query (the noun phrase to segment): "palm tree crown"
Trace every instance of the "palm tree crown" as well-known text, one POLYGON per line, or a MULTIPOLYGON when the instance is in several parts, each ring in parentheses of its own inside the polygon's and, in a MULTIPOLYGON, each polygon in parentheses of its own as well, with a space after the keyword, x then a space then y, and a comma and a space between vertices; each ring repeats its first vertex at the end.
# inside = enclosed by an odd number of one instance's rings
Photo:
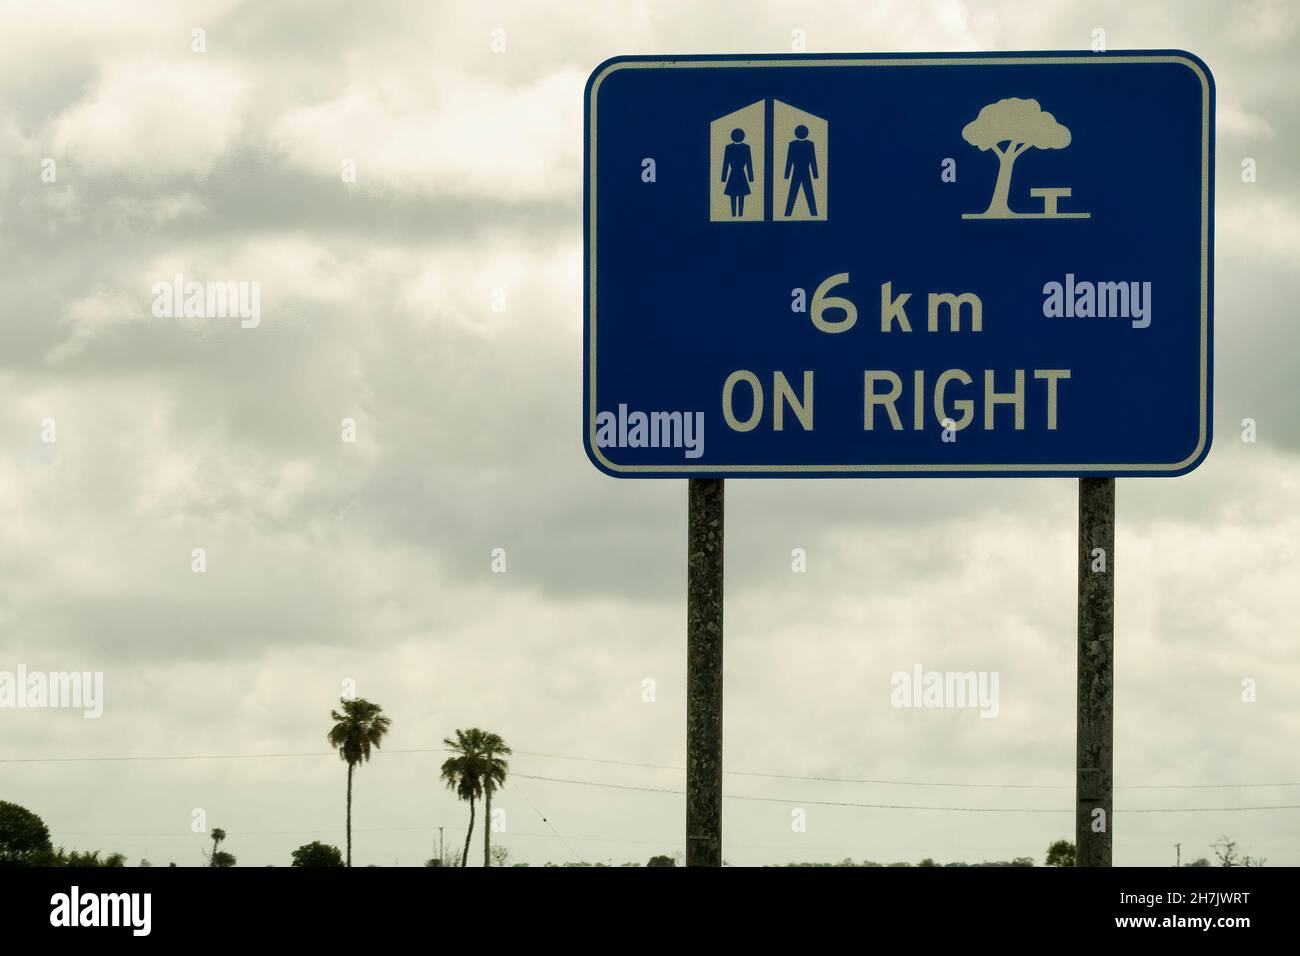
POLYGON ((461 800, 473 800, 481 797, 483 792, 482 767, 480 756, 483 731, 471 727, 469 731, 457 729, 455 738, 444 738, 443 745, 454 754, 445 760, 441 768, 441 776, 448 788, 454 791, 461 800))
POLYGON ((328 735, 329 743, 339 751, 340 758, 350 765, 370 760, 372 746, 378 750, 391 724, 390 718, 383 714, 381 706, 359 698, 350 700, 344 699, 340 701, 343 713, 332 709, 331 718, 335 722, 328 735))

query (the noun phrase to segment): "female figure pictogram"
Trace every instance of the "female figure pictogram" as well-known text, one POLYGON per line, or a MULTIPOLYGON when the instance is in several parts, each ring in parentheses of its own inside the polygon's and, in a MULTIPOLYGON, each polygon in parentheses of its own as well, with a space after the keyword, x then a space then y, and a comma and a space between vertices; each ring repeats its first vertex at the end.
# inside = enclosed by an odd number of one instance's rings
POLYGON ((744 143, 745 134, 742 129, 736 128, 731 131, 732 142, 725 147, 723 157, 721 182, 725 183, 724 192, 730 199, 732 217, 743 217, 745 197, 751 192, 749 183, 753 181, 753 170, 750 146, 744 143))

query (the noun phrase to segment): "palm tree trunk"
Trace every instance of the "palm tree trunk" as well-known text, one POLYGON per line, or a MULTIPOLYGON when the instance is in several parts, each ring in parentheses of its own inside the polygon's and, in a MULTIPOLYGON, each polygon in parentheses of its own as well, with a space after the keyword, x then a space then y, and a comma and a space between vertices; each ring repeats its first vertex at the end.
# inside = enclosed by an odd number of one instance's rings
POLYGON ((462 857, 462 868, 467 867, 468 854, 470 846, 475 817, 474 799, 471 797, 469 801, 471 815, 462 857))
POLYGON ((346 866, 351 868, 351 856, 352 846, 351 827, 352 805, 352 783, 354 766, 350 761, 348 765, 347 788, 346 815, 346 841, 347 851, 346 866))
POLYGON ((484 867, 490 867, 490 837, 492 820, 491 819, 491 802, 492 790, 490 787, 486 789, 485 802, 484 843, 484 867))

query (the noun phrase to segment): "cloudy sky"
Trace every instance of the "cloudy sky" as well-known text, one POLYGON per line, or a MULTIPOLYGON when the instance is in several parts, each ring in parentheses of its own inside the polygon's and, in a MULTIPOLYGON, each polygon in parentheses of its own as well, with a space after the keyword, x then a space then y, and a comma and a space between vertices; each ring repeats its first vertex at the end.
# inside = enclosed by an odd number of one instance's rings
MULTIPOLYGON (((356 863, 419 865, 439 836, 461 842, 468 813, 437 781, 440 739, 460 726, 487 726, 516 747, 499 842, 516 862, 633 861, 683 850, 685 482, 617 481, 597 473, 581 450, 581 87, 597 62, 622 53, 786 52, 801 29, 810 52, 1087 49, 1103 27, 1109 49, 1183 47, 1211 65, 1218 88, 1215 449, 1190 477, 1118 482, 1115 863, 1137 866, 1202 856, 1222 833, 1276 864, 1300 864, 1300 809, 1225 809, 1300 804, 1300 667, 1295 650, 1300 606, 1300 426, 1295 378, 1300 220, 1296 94, 1300 11, 1293 3, 861 2, 308 3, 279 2, 0 3, 0 570, 0 670, 103 671, 105 713, 0 709, 0 797, 39 812, 61 845, 199 865, 207 838, 190 827, 200 808, 242 864, 288 864, 291 849, 314 838, 343 844, 345 769, 325 744, 329 710, 350 682, 394 719, 384 752, 358 772, 354 827, 356 863), (175 276, 261 283, 261 323, 153 316, 153 284, 175 276), (1245 157, 1257 160, 1257 183, 1240 181, 1245 157), (1241 441, 1243 418, 1256 420, 1258 441, 1241 441)), ((731 481, 728 486, 725 858, 736 865, 802 860, 976 860, 1034 856, 1073 831, 1076 481, 1032 480, 731 481), (890 675, 914 666, 1000 673, 1000 715, 891 707, 890 675), (791 549, 807 550, 808 573, 791 573, 791 549), (792 832, 791 809, 807 810, 807 832, 792 832)))

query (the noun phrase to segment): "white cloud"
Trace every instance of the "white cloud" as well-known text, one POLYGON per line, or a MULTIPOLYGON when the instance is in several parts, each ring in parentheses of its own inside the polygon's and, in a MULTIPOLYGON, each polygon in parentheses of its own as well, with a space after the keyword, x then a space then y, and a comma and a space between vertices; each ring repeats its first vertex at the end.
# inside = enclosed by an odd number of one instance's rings
POLYGON ((1242 184, 1234 181, 1233 188, 1243 192, 1219 203, 1216 215, 1216 253, 1230 257, 1256 259, 1261 256, 1291 264, 1300 263, 1300 211, 1295 201, 1271 191, 1261 184, 1242 184))
POLYGON ((1247 0, 1246 3, 1234 5, 1231 9, 1231 34, 1236 39, 1249 47, 1267 49, 1290 41, 1300 24, 1300 11, 1292 0, 1247 0))
POLYGON ((413 87, 391 76, 356 80, 343 94, 328 101, 291 110, 272 127, 271 139, 293 164, 315 174, 340 181, 342 160, 355 159, 358 187, 437 196, 467 195, 498 200, 577 198, 581 180, 573 172, 580 164, 583 74, 564 70, 529 83, 512 84, 468 80, 464 75, 440 72, 413 87))
POLYGON ((1245 139, 1254 139, 1273 140, 1275 135, 1273 125, 1262 116, 1248 111, 1238 104, 1221 98, 1217 105, 1216 118, 1216 125, 1220 133, 1245 139))
POLYGON ((82 351, 93 338, 107 333, 114 328, 143 320, 147 315, 138 298, 119 292, 101 291, 76 299, 69 303, 64 312, 64 319, 69 331, 68 337, 51 349, 47 357, 50 362, 58 363, 82 351))
POLYGON ((236 143, 241 127, 241 107, 246 85, 239 71, 199 54, 187 60, 113 62, 104 67, 91 93, 59 116, 52 125, 52 145, 56 155, 94 173, 127 173, 202 176, 236 143))

